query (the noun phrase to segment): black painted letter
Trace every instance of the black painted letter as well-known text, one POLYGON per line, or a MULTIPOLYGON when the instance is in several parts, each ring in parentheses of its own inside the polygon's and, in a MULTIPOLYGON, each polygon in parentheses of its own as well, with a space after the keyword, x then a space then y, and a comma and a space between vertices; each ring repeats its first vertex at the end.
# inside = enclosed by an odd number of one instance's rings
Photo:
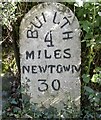
POLYGON ((62 29, 65 25, 69 24, 70 26, 70 22, 66 17, 62 18, 66 20, 66 21, 61 27, 62 29))
POLYGON ((28 58, 33 59, 34 59, 34 51, 30 51, 32 52, 30 54, 27 50, 26 53, 26 59, 30 59, 28 58))
POLYGON ((55 12, 53 20, 53 23, 57 24, 61 23, 59 22, 54 21, 56 20, 57 12, 55 12))
POLYGON ((37 30, 31 31, 33 30, 28 30, 27 33, 27 38, 38 38, 38 31, 37 30))
POLYGON ((70 49, 70 48, 66 49, 64 51, 64 56, 62 57, 67 58, 71 58, 70 49))
POLYGON ((62 32, 64 33, 62 34, 67 36, 63 37, 63 40, 66 40, 74 38, 72 37, 73 33, 72 35, 73 31, 68 31, 66 32, 62 32))

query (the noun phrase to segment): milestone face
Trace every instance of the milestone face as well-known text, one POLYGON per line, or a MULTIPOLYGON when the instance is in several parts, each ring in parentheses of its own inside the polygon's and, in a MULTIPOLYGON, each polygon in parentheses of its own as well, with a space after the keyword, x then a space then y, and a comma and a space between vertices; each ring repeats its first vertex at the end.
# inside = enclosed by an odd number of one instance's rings
POLYGON ((21 24, 20 35, 20 43, 21 65, 21 80, 23 85, 28 85, 28 89, 26 90, 27 94, 31 96, 31 101, 35 102, 33 103, 38 103, 40 106, 43 105, 47 107, 52 106, 54 106, 58 108, 63 108, 63 104, 68 102, 68 96, 70 96, 75 103, 79 110, 80 96, 80 77, 79 79, 80 71, 80 53, 81 49, 79 35, 79 25, 77 20, 71 10, 63 5, 56 3, 52 3, 46 4, 44 3, 32 8, 24 18, 21 24))

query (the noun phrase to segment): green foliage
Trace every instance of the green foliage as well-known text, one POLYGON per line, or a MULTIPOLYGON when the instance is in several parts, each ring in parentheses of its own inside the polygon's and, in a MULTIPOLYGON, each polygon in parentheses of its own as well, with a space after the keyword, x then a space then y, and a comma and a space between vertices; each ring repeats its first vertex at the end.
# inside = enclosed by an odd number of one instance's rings
POLYGON ((85 3, 83 7, 79 10, 79 8, 75 9, 77 10, 77 14, 79 21, 80 19, 80 24, 82 31, 82 37, 81 35, 82 41, 82 67, 83 65, 82 72, 82 81, 83 79, 82 88, 82 101, 87 101, 84 103, 82 103, 82 107, 83 117, 85 119, 96 119, 96 120, 100 119, 101 115, 100 113, 101 111, 101 107, 100 109, 101 104, 100 99, 101 101, 101 93, 100 89, 101 85, 101 63, 100 61, 101 57, 98 56, 100 56, 101 46, 101 37, 100 32, 101 34, 101 27, 100 29, 101 23, 101 16, 98 15, 98 13, 100 10, 101 3, 85 3))
POLYGON ((2 73, 10 72, 13 71, 11 72, 16 73, 17 72, 17 68, 14 56, 14 52, 13 54, 11 53, 8 54, 10 55, 6 55, 6 53, 3 53, 3 57, 2 66, 2 73))
POLYGON ((101 85, 101 67, 96 67, 93 75, 91 79, 92 82, 97 83, 101 85))
POLYGON ((6 2, 2 4, 2 18, 3 16, 2 24, 6 26, 8 29, 12 30, 11 25, 11 23, 15 22, 17 18, 15 16, 15 12, 17 8, 16 4, 18 3, 13 2, 15 3, 13 3, 6 2))

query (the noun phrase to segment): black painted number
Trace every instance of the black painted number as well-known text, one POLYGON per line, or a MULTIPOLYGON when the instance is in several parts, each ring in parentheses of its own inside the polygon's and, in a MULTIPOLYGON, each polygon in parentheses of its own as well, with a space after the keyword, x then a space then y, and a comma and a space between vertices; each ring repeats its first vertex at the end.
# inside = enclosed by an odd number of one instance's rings
POLYGON ((42 79, 37 80, 42 83, 40 84, 44 86, 42 87, 38 87, 38 89, 40 92, 44 92, 44 91, 48 90, 48 83, 47 85, 46 80, 42 79))
MULTIPOLYGON (((41 82, 40 88, 39 86, 38 89, 40 92, 44 92, 48 90, 48 84, 47 84, 45 79, 40 79, 37 81, 41 82), (43 85, 43 86, 42 87, 42 85, 43 85)), ((56 79, 52 81, 52 86, 53 90, 58 91, 60 88, 60 81, 57 79, 56 79)))
POLYGON ((52 88, 56 91, 58 91, 60 88, 60 81, 56 79, 52 82, 52 88))
POLYGON ((54 45, 53 46, 52 35, 52 31, 51 31, 47 33, 45 37, 45 42, 48 42, 48 46, 47 44, 48 47, 53 47, 54 45))

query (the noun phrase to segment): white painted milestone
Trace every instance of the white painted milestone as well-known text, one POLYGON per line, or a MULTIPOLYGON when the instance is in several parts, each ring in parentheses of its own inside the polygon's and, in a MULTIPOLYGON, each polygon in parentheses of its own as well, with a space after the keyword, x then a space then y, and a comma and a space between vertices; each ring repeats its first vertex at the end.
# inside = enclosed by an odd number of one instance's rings
POLYGON ((77 112, 76 113, 80 111, 80 71, 81 57, 80 59, 81 52, 80 33, 78 20, 77 19, 71 10, 67 7, 59 3, 43 3, 34 7, 26 14, 21 23, 20 30, 20 51, 21 57, 20 55, 21 76, 21 80, 22 86, 25 86, 25 91, 31 98, 31 102, 36 103, 38 103, 38 107, 44 106, 48 108, 49 106, 53 106, 57 108, 59 110, 63 109, 65 104, 68 104, 73 110, 75 107, 72 105, 75 104, 76 108, 77 112))

